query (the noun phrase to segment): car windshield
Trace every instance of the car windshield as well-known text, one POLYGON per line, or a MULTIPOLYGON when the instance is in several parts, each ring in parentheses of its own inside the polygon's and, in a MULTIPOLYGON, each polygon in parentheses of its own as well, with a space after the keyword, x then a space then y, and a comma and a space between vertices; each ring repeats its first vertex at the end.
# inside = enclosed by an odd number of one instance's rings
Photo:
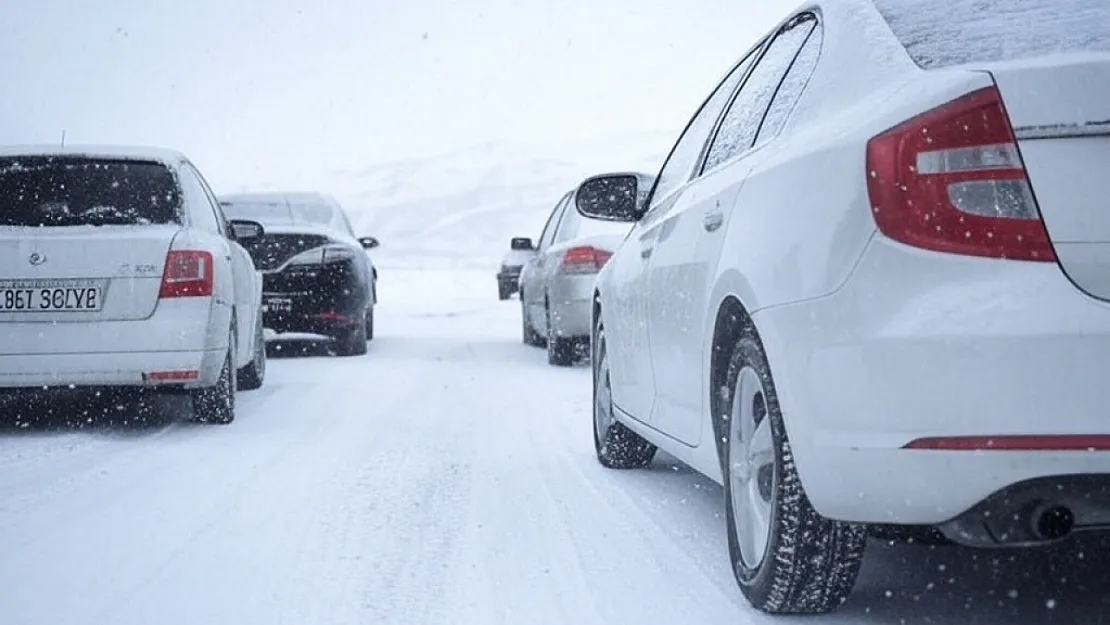
POLYGON ((1110 52, 1110 15, 1107 4, 1100 0, 1007 0, 1000 2, 977 0, 874 0, 877 7, 905 49, 920 66, 930 69, 963 64, 1004 61, 1053 54, 1069 53, 1110 52))
POLYGON ((291 203, 290 208, 295 220, 303 223, 307 223, 323 225, 330 225, 334 224, 335 218, 335 210, 330 206, 322 204, 298 203, 291 203))
POLYGON ((38 227, 43 226, 93 226, 171 224, 179 222, 180 194, 175 175, 165 166, 157 162, 103 158, 59 156, 15 156, 0 158, 0 226, 38 227))

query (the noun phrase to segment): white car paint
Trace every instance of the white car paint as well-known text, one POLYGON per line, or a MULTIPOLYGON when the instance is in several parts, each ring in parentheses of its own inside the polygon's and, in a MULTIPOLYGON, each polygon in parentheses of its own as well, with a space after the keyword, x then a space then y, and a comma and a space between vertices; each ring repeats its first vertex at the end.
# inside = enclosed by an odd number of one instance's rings
POLYGON ((19 146, 0 148, 0 157, 49 156, 83 157, 158 163, 173 172, 181 194, 180 223, 163 225, 60 226, 37 227, 0 226, 0 281, 81 280, 100 287, 101 309, 81 311, 0 311, 0 387, 122 386, 149 387, 169 384, 187 389, 204 388, 215 385, 229 347, 233 316, 238 333, 237 368, 245 367, 252 359, 261 304, 261 280, 245 250, 229 237, 229 226, 202 176, 181 153, 167 150, 102 146, 19 146), (168 256, 186 251, 208 253, 212 260, 212 295, 164 297, 162 293, 168 256), (33 265, 32 257, 45 260, 33 265))
MULTIPOLYGON (((801 483, 817 511, 828 518, 861 523, 938 524, 951 521, 1002 488, 1038 477, 1072 474, 1110 475, 1110 389, 1101 365, 1110 354, 1110 217, 1105 209, 1110 192, 1110 143, 1103 124, 1110 119, 1110 55, 1099 53, 924 70, 912 60, 870 0, 807 3, 801 8, 819 13, 821 39, 814 69, 776 131, 705 172, 689 168, 667 197, 658 197, 598 277, 601 318, 606 330, 614 397, 625 425, 717 482, 724 482, 714 433, 713 334, 726 300, 739 300, 755 324, 770 363, 801 483), (963 255, 910 246, 877 229, 866 163, 868 140, 907 120, 979 89, 997 86, 1058 263, 963 255), (960 439, 979 450, 906 449, 928 437, 993 437, 1016 448, 993 452, 985 441, 960 439), (1072 437, 1031 439, 1032 450, 1006 436, 1072 437), (710 232, 704 225, 714 219, 721 225, 710 232)), ((697 144, 708 147, 717 117, 701 128, 697 144)), ((1110 522, 1104 512, 1089 511, 1091 521, 1110 522)))

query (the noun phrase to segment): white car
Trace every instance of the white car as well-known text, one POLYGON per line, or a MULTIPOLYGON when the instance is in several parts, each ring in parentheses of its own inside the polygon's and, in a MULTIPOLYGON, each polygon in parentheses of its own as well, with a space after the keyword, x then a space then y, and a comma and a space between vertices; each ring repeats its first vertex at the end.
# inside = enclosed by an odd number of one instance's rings
POLYGON ((190 394, 197 419, 224 424, 234 420, 236 389, 261 387, 266 370, 261 320, 261 279, 239 241, 262 236, 262 226, 252 221, 228 222, 202 175, 181 153, 163 150, 113 147, 12 147, 0 149, 0 369, 0 388, 87 387, 134 387, 190 394))
POLYGON ((604 466, 644 467, 660 447, 724 486, 730 558, 740 587, 753 606, 770 613, 819 613, 839 607, 854 586, 869 527, 938 528, 950 541, 973 546, 1031 546, 1058 541, 1077 531, 1110 530, 1110 248, 1110 29, 1103 0, 1009 0, 1005 9, 977 0, 844 0, 806 3, 746 54, 705 101, 668 155, 644 208, 637 208, 638 177, 628 174, 599 175, 579 186, 575 205, 587 216, 634 222, 631 234, 598 275, 593 312, 594 425, 597 456, 604 466))

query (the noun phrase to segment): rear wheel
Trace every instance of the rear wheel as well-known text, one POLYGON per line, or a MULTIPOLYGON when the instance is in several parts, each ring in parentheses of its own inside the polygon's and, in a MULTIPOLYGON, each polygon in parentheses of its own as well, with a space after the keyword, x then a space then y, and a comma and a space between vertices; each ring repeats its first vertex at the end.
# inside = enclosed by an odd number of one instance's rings
POLYGON ((548 363, 552 365, 565 367, 573 365, 577 360, 579 355, 578 348, 582 341, 574 337, 561 337, 556 334, 552 321, 549 305, 545 304, 545 310, 547 330, 546 346, 548 363))
POLYGON ((262 322, 260 317, 256 325, 252 349, 253 356, 251 362, 237 371, 237 385, 240 390, 254 390, 260 388, 264 383, 266 368, 266 353, 262 322))
POLYGON ((336 343, 336 353, 340 356, 348 357, 362 355, 367 353, 367 323, 360 323, 351 329, 347 330, 335 337, 336 343))
POLYGON ((603 327, 599 326, 595 332, 593 361, 593 426, 595 450, 599 463, 608 468, 617 469, 631 469, 645 467, 651 463, 657 451, 656 447, 615 419, 612 397, 608 358, 603 327))
POLYGON ((499 281, 498 286, 499 300, 503 300, 502 301, 510 299, 512 293, 512 289, 510 285, 505 281, 499 281))
POLYGON ((236 376, 233 372, 236 359, 234 338, 233 336, 216 384, 211 387, 191 391, 191 401, 195 418, 202 423, 225 424, 231 423, 235 417, 235 410, 237 386, 236 376))
POLYGON ((826 614, 838 608, 852 591, 862 559, 866 538, 866 526, 835 521, 820 516, 810 503, 798 475, 765 354, 753 330, 740 339, 734 349, 727 373, 729 415, 726 420, 723 458, 726 513, 730 557, 737 582, 753 607, 772 614, 826 614))

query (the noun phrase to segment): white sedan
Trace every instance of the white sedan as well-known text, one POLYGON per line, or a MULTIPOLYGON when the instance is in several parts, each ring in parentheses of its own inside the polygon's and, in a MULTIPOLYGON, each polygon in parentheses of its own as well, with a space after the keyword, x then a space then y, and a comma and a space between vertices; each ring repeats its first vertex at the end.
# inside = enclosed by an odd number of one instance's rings
POLYGON ((739 586, 754 606, 771 613, 816 613, 840 606, 853 588, 869 528, 938 529, 956 543, 983 547, 1044 545, 1081 531, 1110 530, 1110 178, 1110 26, 1104 0, 1008 0, 1004 8, 977 0, 845 0, 808 3, 769 33, 731 69, 693 118, 665 162, 643 210, 636 205, 640 179, 627 173, 593 177, 579 186, 575 204, 585 215, 635 223, 630 235, 598 276, 593 308, 594 430, 599 462, 614 468, 644 467, 660 447, 724 485, 730 557, 739 586))
POLYGON ((201 173, 182 155, 172 151, 110 147, 14 147, 0 149, 0 379, 0 389, 67 387, 134 387, 189 394, 198 420, 227 424, 234 419, 236 389, 261 387, 266 370, 260 311, 261 280, 249 256, 237 241, 261 236, 262 226, 253 222, 228 222, 201 173))

